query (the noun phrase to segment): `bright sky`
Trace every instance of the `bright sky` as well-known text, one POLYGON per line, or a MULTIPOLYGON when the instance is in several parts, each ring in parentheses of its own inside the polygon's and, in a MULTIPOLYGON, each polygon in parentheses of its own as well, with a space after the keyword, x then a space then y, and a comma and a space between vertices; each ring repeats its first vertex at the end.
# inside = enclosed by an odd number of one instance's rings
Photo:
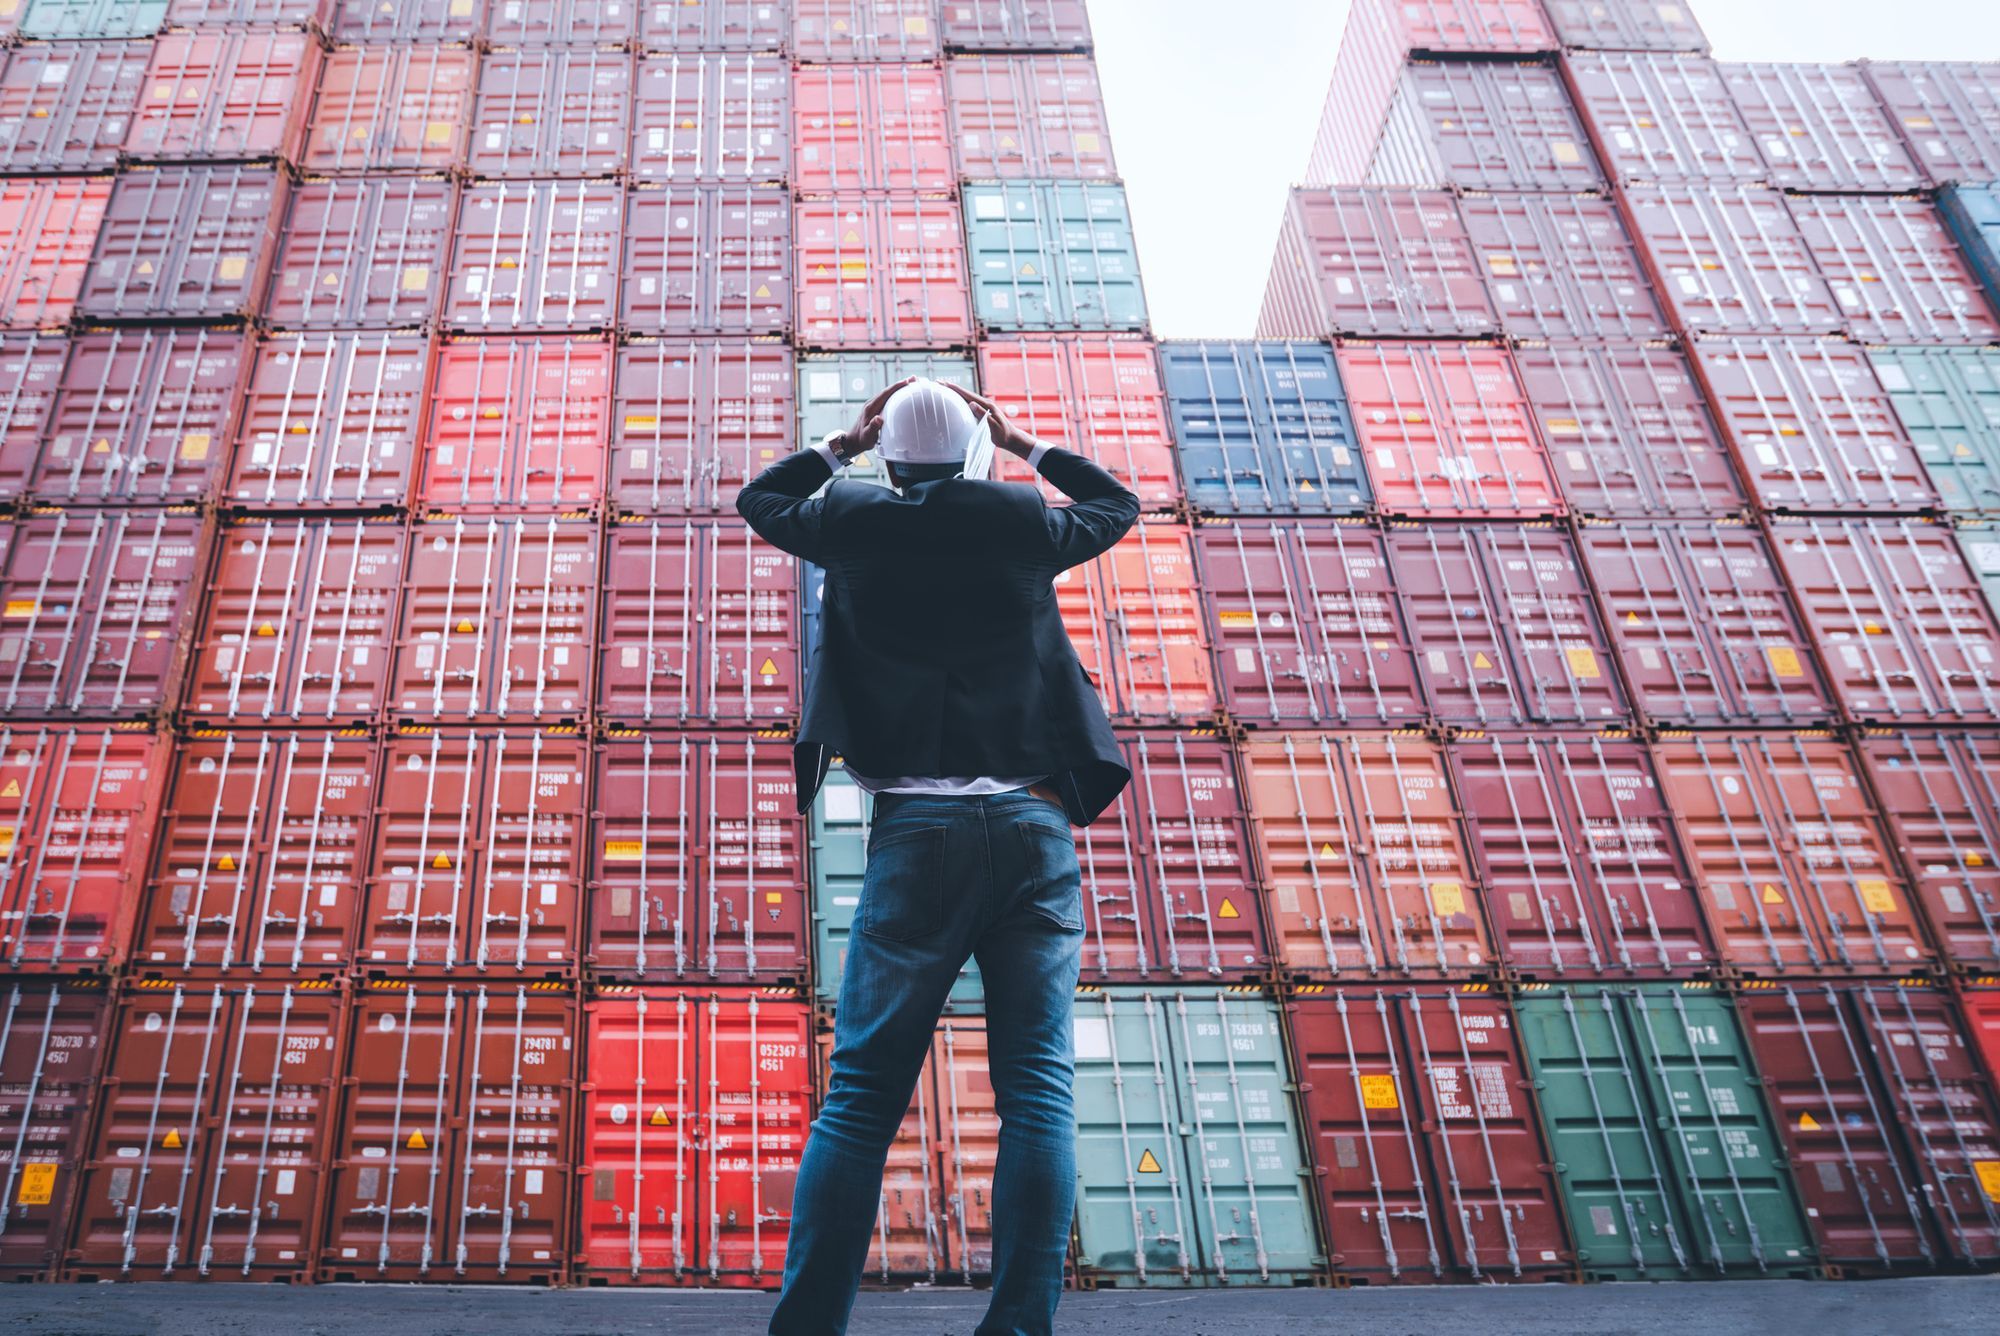
MULTIPOLYGON (((1163 337, 1246 337, 1252 333, 1287 185, 1303 173, 1346 16, 1344 0, 1088 0, 1114 148, 1134 213, 1137 245, 1155 333, 1163 337)), ((1794 60, 1901 59, 2000 59, 2000 4, 1992 0, 1692 0, 1720 59, 1794 60)))

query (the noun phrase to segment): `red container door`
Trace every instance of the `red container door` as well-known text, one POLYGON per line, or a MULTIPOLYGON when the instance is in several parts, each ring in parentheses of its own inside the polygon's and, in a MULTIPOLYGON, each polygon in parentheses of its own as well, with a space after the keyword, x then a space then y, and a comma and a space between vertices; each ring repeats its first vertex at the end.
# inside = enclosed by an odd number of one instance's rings
POLYGON ((203 329, 179 331, 146 329, 86 335, 74 340, 46 428, 46 442, 30 486, 38 499, 56 503, 139 502, 166 504, 205 501, 233 437, 246 343, 244 335, 203 329))
POLYGON ((881 190, 949 192, 956 184, 943 68, 932 64, 843 64, 797 66, 792 83, 793 114, 791 180, 795 189, 806 194, 881 190))
POLYGON ((88 1157, 88 1133, 107 1051, 108 996, 102 980, 66 979, 36 983, 16 980, 8 986, 0 1022, 0 1087, 16 1093, 0 1115, 0 1189, 6 1194, 8 1227, 0 1236, 0 1278, 10 1281, 55 1279, 72 1222, 80 1167, 88 1157))
POLYGON ((108 214, 111 183, 103 179, 29 179, 0 183, 0 328, 12 330, 58 329, 68 323, 89 277, 95 241, 108 214))
POLYGON ((632 106, 632 62, 626 50, 537 48, 525 50, 495 50, 481 60, 471 122, 468 168, 477 178, 615 176, 625 168, 632 106))
POLYGON ((791 17, 785 8, 762 0, 715 0, 694 6, 645 5, 639 7, 640 38, 644 50, 697 50, 779 52, 786 48, 791 38, 791 17))
MULTIPOLYGON (((634 180, 663 182, 694 181, 770 182, 784 179, 790 168, 792 77, 790 64, 783 56, 754 52, 738 55, 703 45, 642 57, 638 60, 628 168, 634 180)), ((672 16, 678 11, 655 4, 647 12, 672 16)), ((710 4, 697 9, 711 13, 727 6, 710 4)), ((753 0, 768 15, 772 7, 753 0)))
POLYGON ((1991 732, 1963 733, 1896 731, 1863 738, 1861 755, 1881 801, 1897 847, 1914 876, 1926 920, 1946 959, 1974 973, 2000 971, 2000 836, 2000 738, 1991 732))
POLYGON ((1169 741, 1156 734, 1128 735, 1125 745, 1146 838, 1145 861, 1149 870, 1150 956, 1170 979, 1212 982, 1264 981, 1271 958, 1252 878, 1249 834, 1231 748, 1226 741, 1191 738, 1175 733, 1169 741))
POLYGON ((1623 196, 1634 232, 1675 324, 1688 334, 1821 334, 1842 332, 1847 320, 1818 270, 1783 195, 1759 186, 1634 185, 1623 196))
POLYGON ((620 325, 633 333, 660 335, 721 334, 783 334, 791 331, 793 304, 791 196, 785 189, 746 183, 635 189, 628 201, 620 325))
POLYGON ((1474 194, 1460 200, 1465 228, 1502 326, 1510 337, 1528 339, 1658 339, 1669 334, 1667 323, 1620 216, 1611 200, 1582 195, 1474 194))
POLYGON ((125 142, 127 156, 141 162, 208 160, 298 160, 309 92, 316 82, 322 52, 316 39, 303 32, 209 30, 163 33, 156 37, 142 95, 125 142))
POLYGON ((1861 69, 1892 118, 1909 149, 1934 183, 1986 183, 2000 177, 2000 88, 2000 80, 1986 64, 1971 62, 1884 63, 1865 61, 1861 69))
POLYGON ((975 1275, 989 1275, 993 1269, 992 1206, 1001 1122, 991 1078, 988 1034, 983 1018, 945 1018, 939 1025, 930 1063, 937 1085, 934 1103, 937 1119, 938 1179, 942 1193, 945 1250, 950 1271, 969 1285, 975 1275))
POLYGON ((712 340, 638 341, 620 346, 611 415, 609 500, 622 512, 665 513, 733 510, 735 495, 754 475, 795 449, 794 364, 790 345, 769 339, 712 340))
POLYGON ((1685 5, 1674 3, 1627 3, 1622 0, 1542 0, 1552 27, 1564 48, 1591 51, 1684 51, 1705 54, 1709 45, 1694 16, 1685 5))
POLYGON ((461 195, 442 321, 451 329, 471 331, 606 330, 617 319, 624 202, 622 190, 616 184, 578 180, 481 183, 468 186, 461 195))
POLYGON ((797 288, 796 335, 801 346, 836 348, 893 348, 910 345, 957 345, 973 341, 965 239, 957 200, 949 195, 847 192, 834 198, 801 200, 796 209, 795 233, 797 288))
POLYGON ((693 734, 641 733, 611 729, 600 735, 595 748, 590 847, 590 941, 587 961, 599 976, 652 981, 689 978, 701 968, 695 936, 697 924, 705 916, 697 874, 706 867, 694 842, 701 827, 700 752, 693 734))
POLYGON ((701 850, 706 860, 706 881, 698 924, 701 968, 714 980, 798 986, 806 980, 810 920, 805 902, 805 818, 797 812, 790 740, 717 735, 705 743, 698 779, 702 792, 701 850))
POLYGON ((797 1000, 752 994, 709 997, 701 1004, 702 1138, 696 1217, 702 1224, 700 1283, 772 1288, 782 1279, 797 1173, 812 1116, 812 1043, 810 1006, 797 1000))
POLYGON ((458 192, 450 181, 426 177, 373 177, 307 181, 294 189, 264 315, 277 328, 423 328, 435 319, 444 285, 458 192))
POLYGON ((1346 186, 1323 189, 1295 189, 1291 194, 1257 331, 1260 337, 1320 338, 1330 335, 1475 337, 1497 332, 1499 325, 1455 199, 1447 192, 1346 186))
POLYGON ((603 498, 614 348, 595 338, 550 338, 451 339, 440 348, 419 488, 420 499, 427 507, 486 510, 590 509, 603 498))
MULTIPOLYGON (((1847 192, 1912 191, 1927 185, 1925 174, 1906 151, 1894 127, 1857 65, 1794 63, 1729 63, 1718 66, 1738 111, 1765 159, 1768 183, 1790 190, 1847 192)), ((1873 202, 1853 201, 1859 209, 1868 210, 1873 202)))
POLYGON ((936 0, 794 0, 791 48, 798 61, 910 62, 934 60, 941 52, 935 17, 936 0))
POLYGON ((342 0, 330 34, 337 43, 388 43, 469 44, 476 42, 485 30, 490 0, 403 0, 387 5, 359 0, 342 0))
MULTIPOLYGON (((103 223, 76 301, 77 311, 92 321, 143 321, 251 318, 261 309, 288 189, 287 179, 270 168, 215 166, 128 172, 120 176, 103 213, 103 223)), ((4 218, 4 196, 0 196, 0 218, 4 218)))
POLYGON ((1117 180, 1118 175, 1094 60, 1054 55, 957 57, 946 62, 945 73, 949 90, 950 140, 956 151, 959 175, 967 179, 1051 178, 1117 180))
POLYGON ((1060 51, 1089 49, 1092 40, 1085 0, 942 0, 942 35, 945 46, 950 50, 991 51, 1018 49, 1060 51))
POLYGON ((463 165, 465 134, 476 75, 477 55, 469 49, 443 46, 342 46, 328 54, 313 107, 301 167, 307 172, 410 171, 449 172, 463 165))
MULTIPOLYGON (((1011 422, 1041 440, 1084 455, 1111 472, 1140 496, 1143 510, 1173 509, 1181 495, 1172 434, 1153 341, 1097 335, 1055 335, 981 340, 978 346, 979 385, 1011 422)), ((996 453, 991 476, 1000 481, 1034 482, 1051 504, 1065 504, 1067 498, 1010 454, 996 453)))
POLYGON ((11 51, 0 84, 0 167, 10 173, 108 171, 117 167, 131 117, 138 107, 153 43, 149 41, 94 41, 37 43, 11 51))
POLYGON ((311 510, 396 506, 406 502, 417 452, 432 351, 429 337, 412 333, 325 333, 267 336, 259 341, 248 376, 249 385, 224 498, 240 506, 268 509, 311 510))
POLYGON ((603 984, 584 1005, 583 1053, 579 1064, 583 1145, 577 1172, 582 1186, 573 1265, 577 1278, 587 1284, 685 1281, 699 1261, 697 1187, 705 1129, 700 1108, 708 1088, 701 1071, 702 1048, 697 1033, 707 999, 693 991, 603 984))
POLYGON ((1979 282, 1968 269, 1956 240, 1934 202, 1926 198, 1862 198, 1803 196, 1787 200, 1813 259, 1832 290, 1856 339, 1869 343, 1926 343, 1989 344, 2000 338, 2000 323, 1979 282))
POLYGON ((1116 722, 1176 725, 1213 718, 1217 705, 1211 659, 1194 566, 1190 532, 1185 525, 1161 522, 1137 524, 1109 551, 1084 566, 1060 572, 1053 581, 1058 602, 1079 659, 1105 699, 1106 708, 1116 722))
MULTIPOLYGON (((36 469, 52 407, 56 399, 71 341, 63 336, 30 334, 0 337, 0 504, 10 504, 25 495, 36 469)), ((0 569, 4 569, 5 554, 0 550, 0 569)))
POLYGON ((1762 182, 1768 179, 1766 165, 1716 63, 1699 55, 1597 51, 1568 52, 1564 63, 1581 110, 1600 155, 1619 183, 1688 183, 1762 182))

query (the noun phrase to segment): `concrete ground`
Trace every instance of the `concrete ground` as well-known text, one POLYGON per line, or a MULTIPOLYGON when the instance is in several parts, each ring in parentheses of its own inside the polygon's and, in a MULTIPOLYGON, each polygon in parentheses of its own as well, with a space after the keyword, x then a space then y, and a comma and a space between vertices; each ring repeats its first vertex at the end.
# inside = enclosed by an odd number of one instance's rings
MULTIPOLYGON (((1573 1333, 1633 1336, 1690 1332, 1702 1336, 1840 1336, 1887 1332, 1942 1336, 2000 1331, 2000 1276, 1861 1282, 1762 1282, 1401 1288, 1397 1289, 1095 1292, 1065 1295, 1057 1324, 1062 1336, 1274 1336, 1354 1332, 1371 1336, 1550 1336, 1573 1333)), ((494 1336, 759 1336, 773 1301, 768 1294, 669 1290, 543 1290, 508 1287, 321 1286, 297 1288, 183 1284, 11 1286, 0 1290, 0 1336, 421 1336, 462 1331, 494 1336)), ((856 1336, 969 1336, 984 1306, 984 1295, 959 1289, 864 1293, 849 1329, 856 1336)))

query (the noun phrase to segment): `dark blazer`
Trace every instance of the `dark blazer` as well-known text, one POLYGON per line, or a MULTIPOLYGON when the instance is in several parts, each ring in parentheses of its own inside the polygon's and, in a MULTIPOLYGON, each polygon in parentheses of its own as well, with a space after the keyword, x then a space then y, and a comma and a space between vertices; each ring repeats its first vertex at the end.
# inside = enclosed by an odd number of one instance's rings
POLYGON ((825 569, 821 633, 810 675, 794 757, 799 811, 807 811, 835 754, 868 776, 1049 776, 1074 824, 1087 825, 1108 807, 1131 777, 1101 703, 1063 627, 1052 583, 1056 575, 1110 549, 1138 518, 1138 498, 1112 475, 1078 454, 1051 446, 1040 459, 1040 472, 1074 502, 1051 507, 1033 485, 952 478, 913 484, 901 494, 871 483, 842 480, 813 498, 832 470, 820 452, 803 449, 763 470, 738 493, 737 509, 757 533, 777 547, 825 569))

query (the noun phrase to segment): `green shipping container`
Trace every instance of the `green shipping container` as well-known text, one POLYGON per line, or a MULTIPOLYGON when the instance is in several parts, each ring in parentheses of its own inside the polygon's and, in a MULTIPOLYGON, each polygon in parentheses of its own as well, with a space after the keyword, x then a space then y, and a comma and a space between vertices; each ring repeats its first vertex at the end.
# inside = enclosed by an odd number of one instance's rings
POLYGON ((1912 440, 1947 510, 2000 514, 2000 349, 1894 346, 1869 348, 1867 355, 1912 440))
POLYGON ((1701 984, 1535 986, 1518 998, 1518 1017, 1582 1270, 1596 1278, 1653 1279, 1817 1275, 1817 1256, 1765 1098, 1730 1000, 1701 984))
POLYGON ((116 39, 152 37, 162 29, 169 7, 168 0, 29 0, 18 30, 23 37, 38 39, 116 39))
POLYGON ((1958 531, 1960 542, 1971 570, 1978 578, 1996 618, 2000 620, 2000 522, 1980 520, 1962 523, 1958 531))
POLYGON ((962 195, 976 318, 990 331, 1146 330, 1148 321, 1125 194, 1119 185, 1089 182, 1040 180, 965 185, 962 195))
MULTIPOLYGON (((805 355, 797 359, 797 402, 798 448, 809 448, 829 432, 851 428, 862 407, 883 387, 907 376, 916 375, 977 389, 975 365, 971 358, 918 351, 817 356, 805 355)), ((872 451, 846 467, 839 476, 860 478, 887 486, 887 480, 872 451)))
POLYGON ((1127 987, 1085 991, 1077 997, 1074 1024, 1078 1141, 1077 1261, 1083 1277, 1121 1286, 1281 1285, 1311 1283, 1325 1270, 1314 1228, 1309 1170, 1303 1161, 1292 1079, 1275 1003, 1257 992, 1214 988, 1165 991, 1127 987))

